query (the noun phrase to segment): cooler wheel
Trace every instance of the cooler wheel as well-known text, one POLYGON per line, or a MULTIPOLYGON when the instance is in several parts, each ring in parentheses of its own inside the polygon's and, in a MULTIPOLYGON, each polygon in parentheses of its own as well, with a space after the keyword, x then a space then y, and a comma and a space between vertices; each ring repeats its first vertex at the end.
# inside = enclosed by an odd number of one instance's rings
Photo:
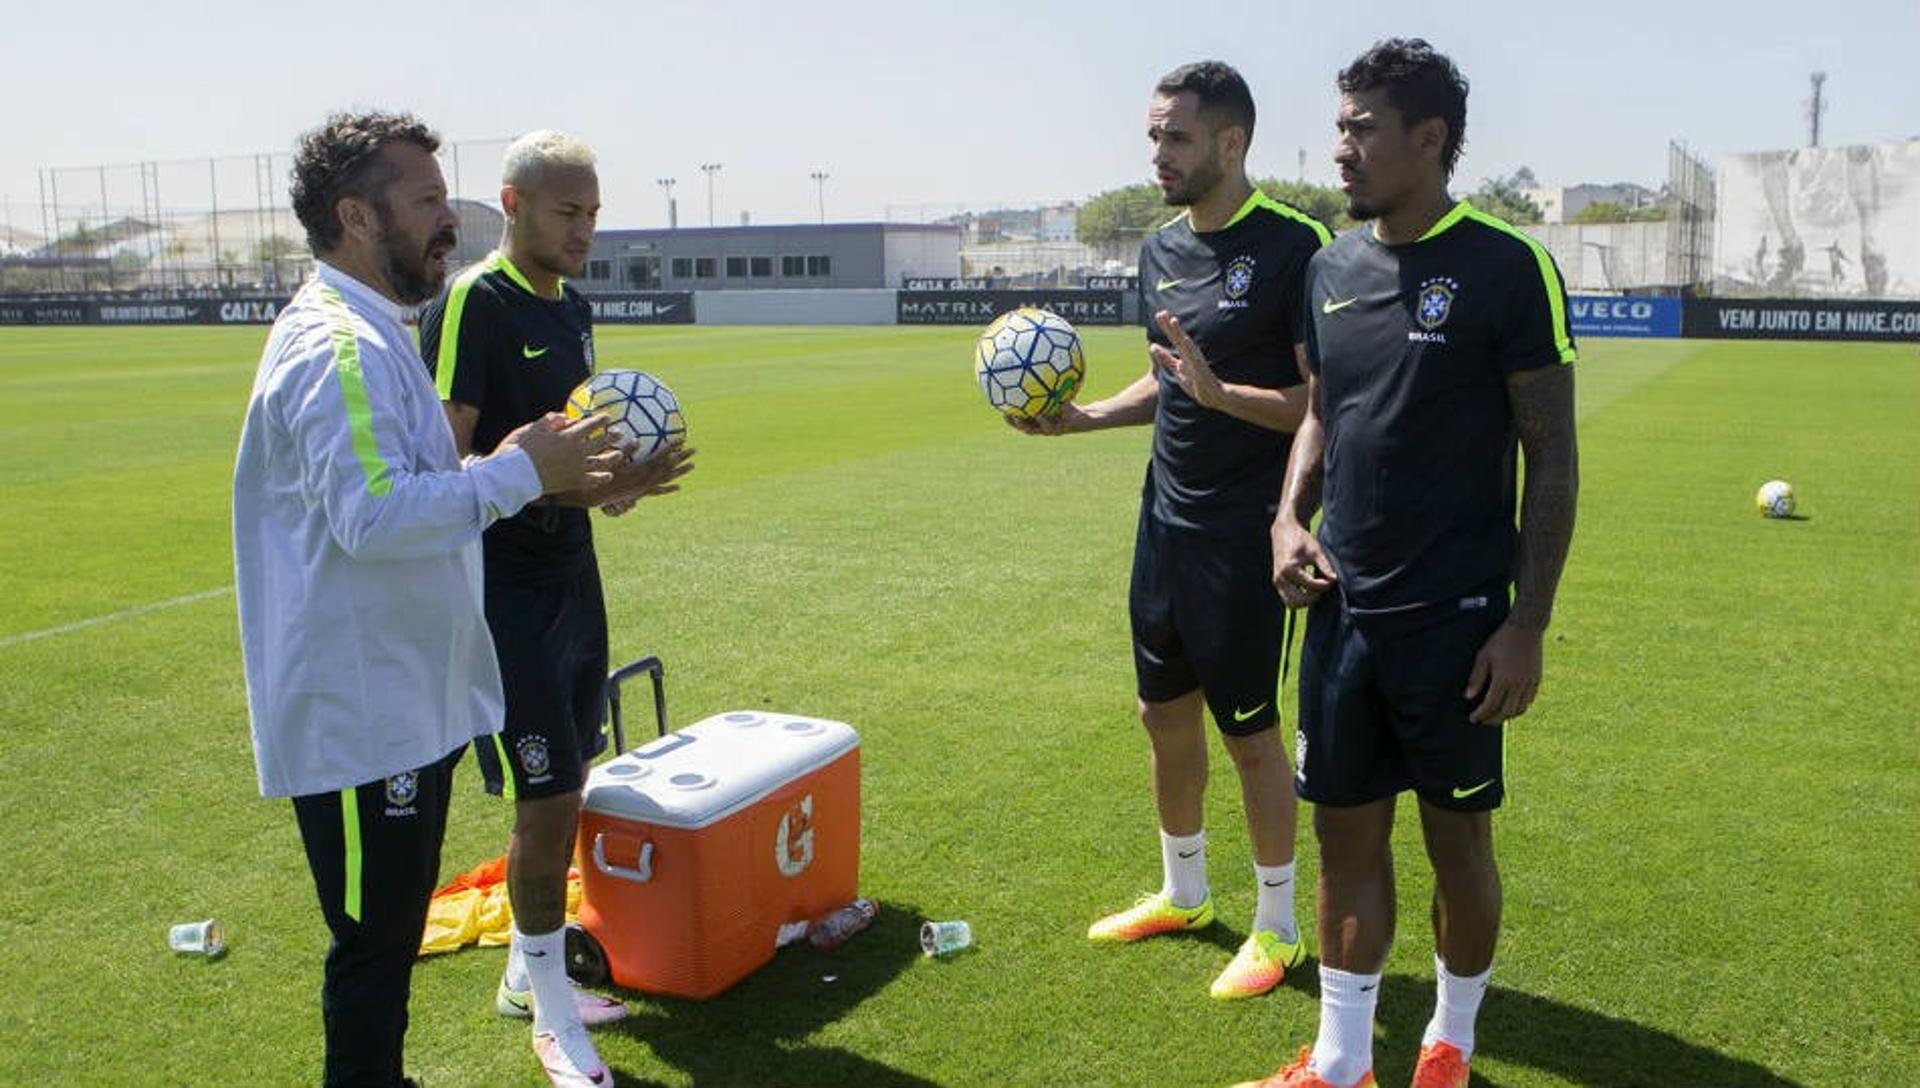
POLYGON ((567 972, 572 979, 581 985, 591 987, 604 985, 609 980, 609 966, 604 951, 598 941, 582 927, 576 923, 570 923, 565 928, 564 944, 567 972))

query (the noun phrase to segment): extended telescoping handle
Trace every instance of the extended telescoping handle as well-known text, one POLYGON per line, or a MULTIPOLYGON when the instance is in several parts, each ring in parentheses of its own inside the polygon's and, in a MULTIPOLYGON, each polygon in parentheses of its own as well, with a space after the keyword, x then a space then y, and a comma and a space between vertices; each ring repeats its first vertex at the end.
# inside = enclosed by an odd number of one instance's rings
POLYGON ((643 672, 649 674, 651 679, 658 736, 664 736, 668 730, 663 677, 663 664, 656 655, 648 655, 618 668, 609 675, 606 684, 606 696, 612 728, 615 755, 627 752, 625 737, 621 695, 623 681, 643 672))

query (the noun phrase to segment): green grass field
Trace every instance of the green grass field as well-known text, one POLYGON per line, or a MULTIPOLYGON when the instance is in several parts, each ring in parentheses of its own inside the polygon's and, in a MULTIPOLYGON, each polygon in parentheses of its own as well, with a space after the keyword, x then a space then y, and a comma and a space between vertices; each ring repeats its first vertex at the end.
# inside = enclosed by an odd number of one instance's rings
MULTIPOLYGON (((1134 717, 1124 598, 1146 429, 1050 441, 1019 437, 993 419, 970 380, 967 329, 603 329, 600 364, 646 366, 681 394, 701 457, 685 491, 598 526, 617 658, 663 654, 675 723, 750 705, 840 718, 862 731, 864 766, 863 890, 885 903, 874 929, 831 956, 793 947, 733 991, 706 1003, 635 997, 636 1016, 598 1038, 625 1085, 1217 1085, 1270 1070, 1314 1036, 1318 990, 1311 965, 1266 999, 1224 1005, 1204 991, 1244 934, 1254 896, 1234 774, 1217 747, 1208 806, 1219 927, 1207 935, 1096 949, 1083 927, 1160 879, 1143 737, 1134 717), (920 959, 914 933, 923 918, 969 919, 979 947, 947 962, 920 959)), ((1511 801, 1496 823, 1507 890, 1506 924, 1475 1062, 1475 1085, 1893 1085, 1920 1079, 1920 862, 1920 574, 1920 361, 1912 347, 1595 341, 1580 366, 1584 493, 1538 706, 1510 736, 1511 801), (1797 484, 1806 520, 1764 522, 1751 496, 1772 475, 1797 484)), ((288 805, 255 793, 230 584, 228 496, 232 452, 263 330, 5 330, 0 336, 0 794, 7 802, 0 924, 8 997, 0 1008, 0 1083, 118 1085, 307 1084, 318 1078, 320 961, 326 941, 288 805), (231 953, 215 963, 173 957, 164 946, 166 924, 214 914, 229 925, 231 953)), ((504 953, 490 949, 431 959, 416 972, 409 1063, 431 1086, 540 1084, 524 1024, 497 1019, 490 1004, 504 953)), ((1382 1086, 1404 1084, 1432 1001, 1425 864, 1410 811, 1401 812, 1400 937, 1381 996, 1377 1070, 1382 1086)), ((502 850, 509 815, 465 764, 445 852, 449 874, 502 850)), ((1091 395, 1124 385, 1142 366, 1138 331, 1090 332, 1091 395)), ((1302 877, 1316 871, 1310 833, 1302 830, 1302 877)))

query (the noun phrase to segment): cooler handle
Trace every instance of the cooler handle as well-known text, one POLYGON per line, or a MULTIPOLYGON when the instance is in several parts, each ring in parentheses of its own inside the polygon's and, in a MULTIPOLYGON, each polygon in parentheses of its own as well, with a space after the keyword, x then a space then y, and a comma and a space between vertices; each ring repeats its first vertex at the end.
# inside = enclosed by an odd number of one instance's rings
POLYGON ((612 729, 613 750, 615 755, 624 754, 627 750, 620 692, 622 682, 642 672, 649 674, 653 691, 656 722, 659 737, 668 733, 663 678, 663 664, 656 655, 648 655, 620 667, 609 674, 605 686, 605 697, 612 729))
POLYGON ((654 844, 650 841, 643 844, 637 860, 638 868, 630 868, 609 863, 606 856, 606 833, 600 832, 595 835, 592 852, 592 857, 596 867, 604 874, 637 883, 649 882, 652 874, 652 860, 654 844))

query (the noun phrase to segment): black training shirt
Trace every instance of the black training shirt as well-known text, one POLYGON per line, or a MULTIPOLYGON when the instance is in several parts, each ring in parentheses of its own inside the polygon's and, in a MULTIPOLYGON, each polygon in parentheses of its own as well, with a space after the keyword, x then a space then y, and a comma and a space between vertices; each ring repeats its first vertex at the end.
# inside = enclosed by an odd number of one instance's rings
MULTIPOLYGON (((1294 346, 1302 340, 1300 300, 1308 258, 1331 237, 1320 222, 1256 190, 1221 230, 1198 233, 1184 214, 1143 240, 1138 266, 1143 315, 1149 340, 1171 349, 1171 342, 1153 319, 1161 309, 1176 315, 1223 382, 1274 389, 1300 384, 1294 346)), ((1142 499, 1151 515, 1170 526, 1219 534, 1264 531, 1274 515, 1292 437, 1199 405, 1168 376, 1160 372, 1153 448, 1142 499)))
MULTIPOLYGON (((443 293, 422 310, 419 320, 421 355, 432 372, 441 398, 479 409, 470 447, 475 455, 489 455, 506 434, 550 412, 562 410, 570 392, 593 372, 591 307, 577 291, 563 283, 558 297, 541 297, 507 257, 498 251, 453 279, 443 293)), ((564 577, 592 559, 590 521, 586 510, 536 503, 486 529, 483 551, 488 575, 540 580, 564 577)))
POLYGON ((1513 578, 1517 550, 1515 436, 1505 378, 1515 371, 1573 363, 1576 357, 1559 270, 1540 243, 1461 201, 1417 242, 1383 245, 1369 223, 1344 233, 1314 257, 1307 273, 1307 360, 1318 379, 1319 411, 1326 435, 1321 542, 1331 555, 1347 603, 1357 612, 1399 611, 1447 601, 1513 578))

